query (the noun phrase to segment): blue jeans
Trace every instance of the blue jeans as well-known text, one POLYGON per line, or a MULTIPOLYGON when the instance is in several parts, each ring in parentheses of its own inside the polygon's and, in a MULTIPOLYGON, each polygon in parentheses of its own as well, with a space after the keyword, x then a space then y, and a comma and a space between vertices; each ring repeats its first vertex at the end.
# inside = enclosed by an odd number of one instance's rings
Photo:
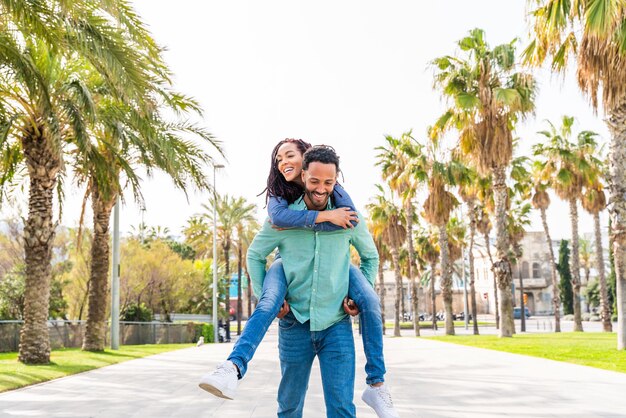
POLYGON ((363 345, 366 358, 365 373, 366 371, 366 383, 371 385, 380 382, 384 382, 384 376, 386 371, 383 350, 383 328, 380 303, 379 298, 374 289, 359 269, 350 264, 349 281, 349 296, 356 304, 360 311, 360 317, 363 345))
POLYGON ((282 376, 278 392, 278 418, 301 418, 313 360, 317 355, 320 366, 327 418, 357 417, 353 401, 355 372, 355 359, 353 333, 350 319, 347 317, 323 331, 310 331, 309 321, 301 325, 291 313, 279 321, 279 352, 282 376))
POLYGON ((239 369, 239 379, 243 378, 247 370, 248 363, 252 358, 258 346, 264 337, 269 327, 278 313, 285 299, 287 291, 287 284, 281 258, 277 258, 272 264, 266 273, 263 285, 262 293, 254 311, 248 320, 228 359, 234 363, 239 369))
MULTIPOLYGON (((287 293, 287 286, 286 279, 282 265, 282 260, 278 257, 268 270, 264 280, 262 293, 255 310, 247 322, 228 359, 234 363, 239 369, 241 378, 245 375, 248 363, 252 358, 257 348, 280 309, 287 293)), ((383 352, 383 345, 382 322, 379 298, 373 288, 359 269, 351 265, 349 273, 349 297, 354 300, 361 312, 361 325, 363 345, 367 361, 365 369, 367 375, 366 384, 372 384, 384 381, 385 367, 383 352)))

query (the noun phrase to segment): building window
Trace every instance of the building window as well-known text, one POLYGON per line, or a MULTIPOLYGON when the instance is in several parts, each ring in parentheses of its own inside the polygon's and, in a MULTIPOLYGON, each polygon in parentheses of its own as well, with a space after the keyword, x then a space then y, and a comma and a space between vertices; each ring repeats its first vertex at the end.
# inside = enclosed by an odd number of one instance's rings
POLYGON ((529 278, 529 264, 527 261, 523 261, 525 262, 522 262, 522 269, 521 274, 522 278, 529 278))
POLYGON ((538 263, 533 263, 532 266, 532 277, 535 278, 541 278, 541 271, 540 264, 538 263))

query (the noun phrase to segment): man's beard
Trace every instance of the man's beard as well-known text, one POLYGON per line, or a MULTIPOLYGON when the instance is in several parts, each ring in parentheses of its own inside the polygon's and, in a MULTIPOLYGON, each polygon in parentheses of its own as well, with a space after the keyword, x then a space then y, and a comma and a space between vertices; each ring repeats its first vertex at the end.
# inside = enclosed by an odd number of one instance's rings
POLYGON ((305 193, 311 203, 311 204, 315 206, 315 209, 322 210, 326 208, 328 204, 329 194, 330 193, 326 193, 322 194, 327 198, 324 199, 322 203, 317 203, 318 201, 316 196, 314 196, 314 192, 312 191, 305 190, 305 193))

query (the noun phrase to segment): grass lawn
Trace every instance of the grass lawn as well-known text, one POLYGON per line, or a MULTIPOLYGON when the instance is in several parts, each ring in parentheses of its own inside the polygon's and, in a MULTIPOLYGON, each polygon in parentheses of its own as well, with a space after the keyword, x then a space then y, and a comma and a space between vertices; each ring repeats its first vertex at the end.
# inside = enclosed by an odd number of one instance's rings
MULTIPOLYGON (((420 321, 420 328, 425 329, 432 329, 432 321, 420 321)), ((400 325, 401 329, 413 329, 413 322, 401 322, 400 325)), ((487 322, 479 321, 478 326, 495 326, 495 322, 487 322)), ((454 321, 454 327, 465 327, 465 322, 463 321, 454 321)), ((441 321, 437 321, 437 325, 439 329, 445 329, 445 322, 441 321)), ((394 328, 394 321, 386 321, 385 323, 387 328, 394 328)), ((469 327, 473 327, 473 324, 470 320, 469 327)))
POLYGON ((159 344, 155 345, 137 345, 121 346, 119 350, 112 350, 108 349, 100 353, 84 352, 77 348, 53 350, 51 354, 51 363, 44 365, 25 365, 17 361, 18 353, 0 353, 0 392, 50 380, 57 378, 90 370, 125 361, 193 346, 192 344, 159 344))
POLYGON ((464 336, 449 336, 427 337, 434 340, 459 344, 538 357, 626 373, 626 351, 617 351, 616 333, 569 333, 533 334, 518 334, 510 338, 500 338, 494 335, 464 336))

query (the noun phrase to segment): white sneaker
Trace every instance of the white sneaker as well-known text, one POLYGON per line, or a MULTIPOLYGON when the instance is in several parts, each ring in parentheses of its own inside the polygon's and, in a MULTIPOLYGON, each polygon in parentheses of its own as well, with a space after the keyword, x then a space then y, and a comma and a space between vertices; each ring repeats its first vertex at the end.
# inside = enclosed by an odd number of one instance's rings
POLYGON ((231 400, 235 398, 238 384, 238 374, 236 366, 230 361, 225 361, 217 367, 215 371, 211 373, 203 375, 199 383, 199 387, 212 394, 219 397, 231 400))
POLYGON ((399 416, 393 405, 390 393, 385 384, 378 387, 373 387, 369 385, 367 387, 360 398, 375 411, 379 418, 399 418, 399 416))

